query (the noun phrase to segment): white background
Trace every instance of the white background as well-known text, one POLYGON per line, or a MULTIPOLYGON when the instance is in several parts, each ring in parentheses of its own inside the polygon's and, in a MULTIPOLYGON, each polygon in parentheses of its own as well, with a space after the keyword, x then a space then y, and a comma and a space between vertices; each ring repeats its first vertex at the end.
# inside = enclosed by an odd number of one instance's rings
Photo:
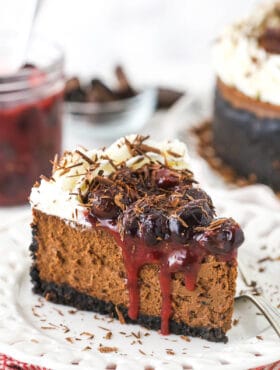
POLYGON ((85 77, 97 74, 109 76, 115 63, 120 63, 124 64, 131 78, 135 83, 144 84, 155 82, 165 84, 173 84, 183 86, 189 85, 187 79, 192 78, 199 83, 209 77, 212 73, 210 55, 211 45, 223 27, 230 22, 247 14, 259 0, 78 0, 45 0, 38 17, 36 25, 36 32, 62 45, 66 54, 66 70, 68 74, 78 74, 85 77), (194 65, 200 70, 194 75, 190 70, 194 65))

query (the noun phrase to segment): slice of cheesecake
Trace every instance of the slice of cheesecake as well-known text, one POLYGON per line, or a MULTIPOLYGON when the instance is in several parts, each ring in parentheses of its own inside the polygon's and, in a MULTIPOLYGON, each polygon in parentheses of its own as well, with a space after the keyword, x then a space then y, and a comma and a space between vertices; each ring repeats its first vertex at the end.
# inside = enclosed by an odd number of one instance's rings
POLYGON ((198 336, 213 341, 226 341, 226 333, 231 326, 235 290, 237 249, 243 241, 243 234, 238 224, 232 218, 216 218, 211 198, 198 186, 189 167, 186 146, 178 141, 156 143, 143 136, 130 136, 119 140, 107 149, 90 151, 83 149, 65 153, 59 161, 55 159, 53 166, 53 174, 50 179, 44 178, 33 187, 30 198, 33 211, 33 241, 30 248, 33 259, 31 274, 34 292, 43 295, 47 300, 118 317, 121 321, 138 323, 152 329, 160 329, 162 334, 174 333, 184 335, 198 336))

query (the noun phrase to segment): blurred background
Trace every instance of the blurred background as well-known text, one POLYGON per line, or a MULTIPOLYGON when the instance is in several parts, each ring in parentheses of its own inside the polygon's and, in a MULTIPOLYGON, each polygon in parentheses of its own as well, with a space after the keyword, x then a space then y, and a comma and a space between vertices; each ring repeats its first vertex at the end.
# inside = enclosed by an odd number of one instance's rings
POLYGON ((66 56, 66 71, 67 75, 78 74, 86 78, 95 74, 110 78, 113 66, 117 63, 123 64, 133 83, 145 85, 155 83, 175 85, 184 87, 189 85, 189 79, 193 77, 197 84, 201 84, 204 76, 212 77, 210 56, 211 45, 223 27, 232 21, 246 14, 258 0, 210 0, 108 0, 104 1, 92 0, 44 0, 35 27, 35 32, 62 45, 66 56), (199 75, 194 76, 188 70, 195 65, 200 71, 199 75))
POLYGON ((108 0, 104 1, 90 0, 13 0, 1 1, 3 10, 0 15, 0 161, 2 171, 0 175, 0 207, 26 203, 31 187, 41 174, 48 175, 52 172, 50 161, 56 153, 61 154, 65 149, 72 150, 80 145, 90 148, 108 145, 121 136, 133 133, 149 134, 158 140, 177 137, 185 141, 186 127, 192 118, 196 120, 211 114, 211 98, 215 77, 211 62, 211 47, 225 25, 246 15, 259 0, 210 0, 108 0), (200 96, 195 102, 194 96, 200 96))

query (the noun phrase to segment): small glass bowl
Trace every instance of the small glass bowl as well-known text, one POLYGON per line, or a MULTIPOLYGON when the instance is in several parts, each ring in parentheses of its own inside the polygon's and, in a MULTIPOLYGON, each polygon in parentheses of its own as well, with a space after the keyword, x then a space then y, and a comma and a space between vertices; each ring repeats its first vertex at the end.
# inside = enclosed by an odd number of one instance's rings
POLYGON ((90 148, 96 146, 100 147, 108 144, 122 136, 134 133, 139 133, 143 127, 151 117, 155 110, 157 99, 157 89, 149 88, 139 92, 133 97, 112 102, 102 103, 79 103, 77 102, 65 103, 65 109, 66 117, 65 121, 64 144, 64 149, 72 149, 80 145, 90 148))

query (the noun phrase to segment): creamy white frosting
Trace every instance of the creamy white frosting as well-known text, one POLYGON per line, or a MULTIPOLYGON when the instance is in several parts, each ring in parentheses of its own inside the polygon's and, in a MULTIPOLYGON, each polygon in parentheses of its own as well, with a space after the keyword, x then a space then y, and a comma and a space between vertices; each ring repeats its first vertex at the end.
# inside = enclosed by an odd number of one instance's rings
POLYGON ((280 105, 280 55, 269 53, 258 44, 258 38, 263 29, 264 25, 271 27, 280 27, 280 17, 275 14, 275 8, 280 9, 280 1, 272 1, 257 6, 255 10, 249 17, 226 28, 215 44, 213 51, 213 59, 214 67, 219 78, 226 84, 234 87, 246 95, 264 102, 280 105))
MULTIPOLYGON (((123 137, 106 149, 92 150, 87 150, 84 148, 78 148, 78 151, 94 161, 94 166, 98 163, 98 167, 94 170, 88 171, 90 168, 90 163, 80 154, 76 151, 70 152, 66 152, 58 163, 54 165, 53 174, 51 180, 41 179, 39 186, 34 186, 31 191, 30 200, 31 206, 47 214, 57 216, 64 219, 77 222, 81 224, 87 225, 84 215, 85 208, 81 202, 78 194, 79 188, 83 194, 87 191, 87 183, 102 170, 104 176, 108 176, 115 171, 115 165, 125 162, 127 167, 135 169, 142 167, 145 163, 160 162, 175 170, 189 169, 189 158, 187 148, 185 144, 177 140, 158 142, 148 139, 143 143, 159 150, 161 153, 147 152, 147 156, 136 155, 132 155, 123 137), (65 167, 69 168, 65 173, 65 167)), ((131 144, 136 139, 136 135, 131 135, 126 138, 131 144)))

